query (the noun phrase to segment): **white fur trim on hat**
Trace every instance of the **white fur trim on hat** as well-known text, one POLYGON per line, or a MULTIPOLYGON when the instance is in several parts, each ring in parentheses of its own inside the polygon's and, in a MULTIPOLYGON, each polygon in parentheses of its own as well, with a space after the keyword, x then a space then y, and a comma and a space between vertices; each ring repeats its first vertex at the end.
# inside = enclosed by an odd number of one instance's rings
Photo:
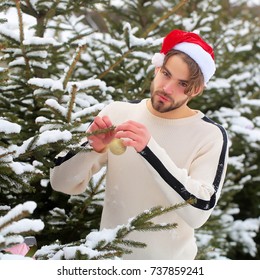
POLYGON ((152 58, 152 64, 156 67, 161 67, 163 64, 165 56, 163 53, 155 53, 152 58))
POLYGON ((214 74, 216 69, 216 67, 214 61, 209 53, 204 50, 203 48, 198 45, 193 43, 183 42, 174 46, 173 49, 181 51, 185 53, 191 57, 199 66, 201 70, 204 77, 204 81, 206 85, 209 80, 214 74))

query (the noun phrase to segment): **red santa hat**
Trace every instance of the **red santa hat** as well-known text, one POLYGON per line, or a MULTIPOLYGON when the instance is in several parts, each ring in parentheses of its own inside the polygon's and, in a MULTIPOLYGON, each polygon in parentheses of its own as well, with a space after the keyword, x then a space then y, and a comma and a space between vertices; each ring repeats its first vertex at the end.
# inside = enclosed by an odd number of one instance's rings
POLYGON ((210 78, 214 75, 216 68, 214 60, 214 52, 211 46, 210 46, 198 35, 192 32, 188 32, 180 30, 173 30, 165 37, 163 41, 162 46, 160 53, 155 53, 152 59, 152 64, 157 67, 162 67, 165 55, 172 49, 178 50, 185 53, 193 59, 197 63, 201 70, 204 77, 205 86, 210 78))

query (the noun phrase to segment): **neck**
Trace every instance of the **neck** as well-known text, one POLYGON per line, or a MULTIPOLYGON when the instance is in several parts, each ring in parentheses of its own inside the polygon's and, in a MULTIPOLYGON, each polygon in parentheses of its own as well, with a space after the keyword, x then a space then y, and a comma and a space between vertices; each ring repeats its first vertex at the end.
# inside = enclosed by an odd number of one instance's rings
POLYGON ((178 108, 168 112, 162 113, 159 112, 154 109, 151 102, 151 99, 148 99, 147 103, 147 107, 150 112, 154 115, 161 118, 170 119, 177 119, 189 117, 194 115, 197 113, 196 110, 191 109, 187 104, 184 105, 178 108))

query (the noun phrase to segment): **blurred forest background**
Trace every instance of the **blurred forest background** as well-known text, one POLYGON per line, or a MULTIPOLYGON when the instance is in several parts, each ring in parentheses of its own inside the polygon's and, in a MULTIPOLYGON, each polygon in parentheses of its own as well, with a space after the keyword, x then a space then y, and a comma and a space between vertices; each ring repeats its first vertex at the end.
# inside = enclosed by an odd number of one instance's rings
POLYGON ((37 241, 37 259, 91 259, 119 257, 126 252, 120 247, 125 236, 121 231, 116 234, 114 240, 106 240, 105 233, 94 236, 98 241, 96 245, 90 248, 89 233, 98 233, 105 183, 105 168, 94 177, 85 193, 77 196, 70 196, 53 191, 49 182, 49 170, 53 165, 54 156, 65 149, 80 150, 79 142, 93 118, 106 104, 114 100, 133 100, 149 97, 149 88, 154 69, 151 64, 153 54, 159 51, 162 38, 173 29, 183 29, 197 32, 214 47, 217 71, 202 96, 194 100, 190 106, 201 110, 211 118, 224 126, 228 132, 230 143, 230 155, 228 171, 221 198, 209 221, 195 233, 199 247, 198 259, 260 259, 260 98, 260 10, 259 1, 229 0, 159 1, 137 0, 77 0, 1 0, 0 5, 0 251, 0 259, 5 257, 5 248, 23 242, 23 237, 34 235, 37 241), (36 203, 35 210, 25 207, 30 200, 36 203), (66 255, 66 248, 74 248, 73 254, 66 255), (41 220, 44 224, 44 228, 37 226, 41 220), (89 253, 90 249, 96 252, 95 256, 89 253))

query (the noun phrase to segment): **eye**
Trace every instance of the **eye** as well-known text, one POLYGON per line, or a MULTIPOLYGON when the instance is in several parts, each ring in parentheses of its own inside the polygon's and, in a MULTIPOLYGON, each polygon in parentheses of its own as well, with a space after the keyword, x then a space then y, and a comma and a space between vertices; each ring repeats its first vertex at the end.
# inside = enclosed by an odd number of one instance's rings
POLYGON ((161 69, 161 73, 166 77, 170 77, 170 74, 168 73, 169 72, 163 69, 161 69))
POLYGON ((179 84, 180 86, 186 88, 188 85, 188 83, 183 81, 180 81, 179 84))

